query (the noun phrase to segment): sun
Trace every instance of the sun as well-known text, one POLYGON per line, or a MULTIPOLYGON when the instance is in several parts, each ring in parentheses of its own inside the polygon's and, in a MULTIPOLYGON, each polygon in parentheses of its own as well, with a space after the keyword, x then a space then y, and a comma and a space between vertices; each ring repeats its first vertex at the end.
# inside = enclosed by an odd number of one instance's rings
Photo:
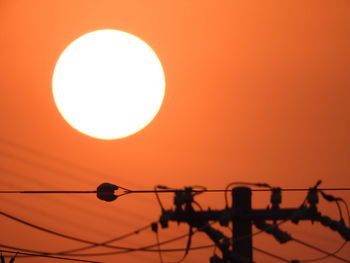
POLYGON ((165 92, 165 76, 160 60, 151 47, 138 37, 122 31, 106 29, 90 32, 80 37, 67 46, 60 56, 55 66, 52 79, 52 88, 54 100, 59 111, 65 120, 74 128, 84 134, 101 139, 114 139, 126 137, 140 131, 152 121, 158 112, 162 104, 165 92))

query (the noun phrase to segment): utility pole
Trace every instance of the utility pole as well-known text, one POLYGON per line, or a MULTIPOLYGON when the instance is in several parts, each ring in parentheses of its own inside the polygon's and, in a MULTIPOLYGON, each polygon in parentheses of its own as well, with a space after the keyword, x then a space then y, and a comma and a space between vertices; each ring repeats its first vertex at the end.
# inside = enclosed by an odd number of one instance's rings
MULTIPOLYGON (((300 207, 294 208, 280 208, 281 198, 281 188, 271 188, 271 206, 266 209, 252 209, 252 190, 247 187, 234 187, 231 193, 232 199, 232 207, 219 210, 196 211, 193 207, 194 197, 198 192, 189 187, 182 190, 175 191, 175 196, 174 200, 175 210, 168 210, 162 209, 162 213, 159 220, 160 225, 164 228, 168 227, 169 221, 188 224, 190 228, 189 238, 191 238, 193 228, 205 233, 214 243, 217 248, 221 251, 221 257, 215 255, 209 259, 211 263, 253 263, 253 240, 252 227, 253 225, 258 229, 273 236, 278 242, 282 244, 294 239, 289 234, 279 229, 278 221, 285 221, 289 220, 296 224, 302 220, 308 220, 314 222, 319 222, 324 226, 328 227, 337 232, 346 240, 350 242, 350 229, 346 227, 343 220, 337 221, 323 215, 317 210, 318 194, 317 184, 314 188, 310 188, 304 203, 300 207), (232 238, 227 237, 219 230, 213 227, 214 222, 219 222, 221 226, 228 227, 231 222, 232 225, 232 238), (268 224, 266 221, 272 221, 268 224)), ((322 196, 328 201, 332 201, 337 200, 333 197, 322 192, 322 196)), ((297 260, 291 260, 290 262, 300 262, 297 260)), ((189 246, 186 253, 190 250, 189 246)))
POLYGON ((250 261, 253 261, 252 248, 252 221, 249 219, 246 220, 238 215, 248 215, 251 213, 251 192, 250 188, 244 187, 237 187, 232 190, 232 213, 236 212, 238 214, 237 216, 232 218, 232 248, 233 252, 242 257, 250 261))

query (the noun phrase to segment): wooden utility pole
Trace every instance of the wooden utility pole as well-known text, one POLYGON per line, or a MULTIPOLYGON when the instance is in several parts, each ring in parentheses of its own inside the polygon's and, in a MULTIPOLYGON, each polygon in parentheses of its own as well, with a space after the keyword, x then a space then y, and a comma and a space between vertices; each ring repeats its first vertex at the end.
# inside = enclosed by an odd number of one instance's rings
MULTIPOLYGON (((176 191, 174 200, 175 210, 168 210, 162 209, 162 213, 159 222, 163 228, 168 227, 168 222, 173 221, 180 223, 186 223, 192 228, 205 233, 213 241, 215 245, 221 252, 221 257, 215 254, 210 260, 211 263, 253 263, 253 238, 252 227, 253 225, 261 231, 271 235, 280 243, 285 243, 293 239, 291 235, 279 229, 277 222, 280 220, 286 221, 288 220, 297 223, 302 220, 306 220, 315 222, 319 222, 324 226, 329 228, 339 233, 345 240, 350 241, 350 229, 346 226, 342 220, 338 221, 330 219, 328 216, 324 216, 317 210, 318 196, 318 192, 317 185, 309 190, 305 201, 300 207, 294 208, 280 208, 281 198, 281 188, 271 188, 271 206, 266 209, 252 209, 252 189, 245 187, 237 187, 233 189, 231 193, 232 199, 232 207, 219 210, 196 211, 193 207, 194 197, 198 192, 194 191, 190 188, 176 191), (227 237, 219 230, 214 228, 212 222, 219 222, 221 226, 226 227, 232 222, 232 238, 227 237)), ((327 201, 332 201, 332 197, 321 192, 327 201)), ((300 262, 297 260, 292 260, 289 262, 300 262)), ((192 229, 188 235, 192 236, 192 229)), ((190 248, 188 246, 186 254, 190 248)))
POLYGON ((241 215, 250 215, 251 211, 251 192, 250 188, 244 187, 237 187, 232 190, 232 211, 238 214, 237 216, 232 218, 232 249, 234 253, 243 258, 247 259, 247 261, 251 262, 253 261, 252 246, 252 223, 251 219, 245 219, 244 216, 238 216, 241 215))

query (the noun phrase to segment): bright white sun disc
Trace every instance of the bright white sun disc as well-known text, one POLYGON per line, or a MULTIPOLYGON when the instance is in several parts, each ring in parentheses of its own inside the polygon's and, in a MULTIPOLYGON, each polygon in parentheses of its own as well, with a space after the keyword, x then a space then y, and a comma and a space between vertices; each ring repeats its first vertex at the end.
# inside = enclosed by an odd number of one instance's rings
POLYGON ((99 30, 84 35, 74 41, 63 51, 56 64, 53 75, 52 83, 53 95, 57 108, 66 121, 77 130, 90 136, 102 139, 113 139, 126 137, 139 131, 152 121, 160 109, 165 94, 165 80, 163 68, 157 56, 150 46, 137 37, 125 32, 114 30, 99 30))

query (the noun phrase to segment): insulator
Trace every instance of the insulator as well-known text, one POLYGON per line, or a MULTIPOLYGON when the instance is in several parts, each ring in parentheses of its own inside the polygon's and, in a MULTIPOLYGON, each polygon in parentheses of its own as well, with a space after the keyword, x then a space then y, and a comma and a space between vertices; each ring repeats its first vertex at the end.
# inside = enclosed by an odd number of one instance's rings
POLYGON ((318 190, 316 189, 310 189, 308 194, 307 197, 308 203, 312 206, 316 206, 314 205, 318 204, 319 199, 318 196, 318 190))
POLYGON ((169 217, 169 213, 167 212, 163 212, 159 220, 159 222, 162 228, 166 228, 168 227, 169 217))
POLYGON ((281 243, 285 243, 291 240, 292 240, 291 236, 286 232, 279 229, 276 225, 268 224, 263 221, 255 221, 254 223, 257 228, 269 234, 273 235, 276 240, 281 243))
POLYGON ((320 219, 321 224, 325 226, 329 226, 331 224, 332 220, 330 217, 326 216, 322 216, 320 219))
POLYGON ((340 228, 340 224, 336 221, 332 220, 331 224, 328 226, 333 230, 338 230, 340 228))
POLYGON ((223 261, 215 254, 211 257, 210 258, 210 263, 222 263, 223 261))
POLYGON ((151 228, 153 232, 157 233, 158 231, 158 226, 157 222, 153 222, 151 225, 151 228))
POLYGON ((327 194, 322 191, 320 193, 322 194, 323 198, 330 202, 339 201, 343 199, 339 198, 333 196, 329 194, 327 194))
POLYGON ((343 227, 339 230, 338 231, 343 238, 348 241, 350 241, 350 229, 349 229, 344 226, 345 227, 343 227))
POLYGON ((338 232, 345 240, 350 241, 350 229, 345 226, 344 221, 338 221, 340 222, 333 220, 327 216, 321 216, 319 220, 321 224, 330 228, 333 230, 338 232))
POLYGON ((294 218, 292 218, 291 221, 292 223, 297 224, 300 222, 300 219, 296 217, 294 218))
POLYGON ((109 202, 114 201, 118 196, 114 194, 114 191, 118 189, 119 187, 113 184, 107 183, 101 183, 97 188, 97 197, 101 200, 109 202))
POLYGON ((220 216, 219 220, 219 224, 222 226, 223 226, 227 227, 230 220, 230 214, 227 210, 220 216))
POLYGON ((273 188, 272 191, 270 201, 272 205, 272 208, 275 209, 279 208, 279 203, 280 205, 282 201, 281 188, 273 188))

